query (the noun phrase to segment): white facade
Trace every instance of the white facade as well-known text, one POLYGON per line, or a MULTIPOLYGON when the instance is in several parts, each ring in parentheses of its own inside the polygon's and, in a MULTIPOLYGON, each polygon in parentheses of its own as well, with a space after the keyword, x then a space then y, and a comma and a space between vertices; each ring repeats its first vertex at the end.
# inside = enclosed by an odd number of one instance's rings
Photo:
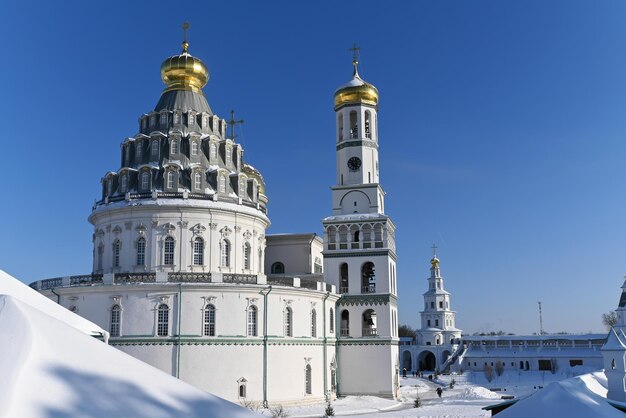
POLYGON ((420 312, 421 328, 417 330, 416 342, 411 339, 403 339, 403 343, 400 348, 401 367, 408 372, 415 371, 445 371, 456 359, 456 355, 460 345, 461 330, 456 328, 456 312, 451 309, 451 294, 444 289, 444 280, 441 274, 439 259, 434 255, 431 261, 430 275, 428 279, 428 290, 423 294, 424 304, 424 310, 420 312))
POLYGON ((616 310, 617 318, 617 322, 611 329, 605 343, 602 348, 603 361, 605 373, 607 378, 608 388, 607 398, 611 400, 622 402, 626 402, 626 303, 626 280, 622 287, 622 291, 618 307, 616 310))

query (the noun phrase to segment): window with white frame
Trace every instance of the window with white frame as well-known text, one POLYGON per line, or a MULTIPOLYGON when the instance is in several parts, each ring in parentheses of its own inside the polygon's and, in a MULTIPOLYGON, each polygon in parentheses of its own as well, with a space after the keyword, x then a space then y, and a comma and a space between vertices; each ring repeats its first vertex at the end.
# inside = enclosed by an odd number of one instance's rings
POLYGON ((293 313, 291 308, 290 307, 286 307, 284 314, 284 336, 288 337, 292 337, 293 335, 293 313))
POLYGON ((149 190, 150 186, 150 174, 148 171, 144 171, 141 175, 141 187, 142 191, 146 191, 149 190))
POLYGON ((316 311, 314 308, 311 312, 311 337, 317 337, 317 316, 316 311))
POLYGON ((121 328, 121 309, 120 305, 116 304, 111 307, 110 314, 110 337, 119 337, 121 328))
POLYGON ((244 269, 249 270, 251 269, 251 248, 250 244, 246 242, 244 245, 244 269))
POLYGON ((196 265, 203 265, 204 263, 204 241, 201 237, 196 237, 193 243, 193 264, 196 265))
POLYGON ((215 336, 215 330, 216 310, 214 305, 208 304, 204 311, 204 317, 203 336, 215 336))
POLYGON ((312 369, 310 364, 307 364, 305 370, 305 393, 308 395, 312 394, 312 369))
POLYGON ((163 303, 158 306, 157 321, 157 336, 168 336, 169 332, 169 308, 167 304, 163 303))
POLYGON ((194 141, 191 142, 191 155, 194 156, 198 155, 198 142, 194 140, 194 141))
POLYGON ((125 165, 129 165, 130 163, 130 146, 128 145, 124 145, 124 151, 125 161, 125 165))
POLYGON ((103 262, 104 250, 104 246, 101 242, 98 246, 97 251, 97 270, 101 271, 102 270, 103 262))
POLYGON ((221 241, 220 254, 220 266, 223 267, 229 267, 230 265, 230 249, 231 245, 229 241, 230 240, 225 239, 221 241))
POLYGON ((121 176, 121 182, 120 189, 121 193, 126 193, 127 191, 128 183, 128 179, 127 174, 125 174, 121 176))
POLYGON ((226 153, 225 164, 229 165, 232 161, 232 151, 231 147, 226 147, 226 153))
POLYGON ((167 237, 164 242, 164 253, 163 264, 168 265, 173 265, 174 263, 174 255, 175 243, 174 238, 170 237, 167 237))
POLYGON ((146 242, 145 238, 142 237, 137 240, 136 257, 136 262, 137 266, 144 266, 145 264, 145 260, 146 242))
POLYGON ((151 143, 151 158, 154 160, 158 159, 159 153, 159 141, 157 140, 153 140, 151 143))
POLYGON ((175 175, 174 171, 168 171, 167 174, 167 187, 171 189, 174 188, 175 182, 175 175))
POLYGON ((256 306, 252 305, 248 307, 247 318, 247 335, 250 336, 257 336, 257 310, 256 306))
POLYGON ((167 125, 167 113, 162 113, 160 116, 160 122, 163 126, 167 125))
POLYGON ((156 115, 151 115, 150 118, 150 126, 153 127, 155 126, 156 122, 156 115))
POLYGON ((202 186, 202 177, 201 173, 197 172, 194 175, 194 190, 196 191, 200 191, 202 186))
POLYGON ((219 180, 219 192, 222 193, 226 193, 226 178, 224 175, 220 175, 219 180))
POLYGON ((113 267, 119 267, 120 265, 120 257, 121 243, 119 239, 118 239, 114 241, 113 246, 113 267))
POLYGON ((214 161, 217 157, 217 148, 215 143, 211 143, 210 146, 210 160, 214 161))
POLYGON ((170 154, 173 155, 178 154, 179 152, 179 141, 176 139, 172 139, 170 145, 170 154))
POLYGON ((142 158, 142 142, 140 141, 139 140, 136 144, 136 151, 135 158, 137 162, 140 162, 142 158))

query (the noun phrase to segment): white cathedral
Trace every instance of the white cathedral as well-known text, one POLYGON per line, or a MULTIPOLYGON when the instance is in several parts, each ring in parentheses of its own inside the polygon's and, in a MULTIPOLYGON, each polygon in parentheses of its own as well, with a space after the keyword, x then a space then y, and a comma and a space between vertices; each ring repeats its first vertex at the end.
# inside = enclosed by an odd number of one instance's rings
MULTIPOLYGON (((110 331, 109 343, 125 352, 202 389, 235 402, 245 399, 268 405, 317 402, 341 395, 356 394, 397 397, 399 367, 395 227, 384 211, 384 193, 379 181, 378 144, 378 90, 360 77, 356 58, 352 80, 335 91, 337 183, 332 189, 332 213, 323 220, 324 240, 314 234, 265 235, 269 224, 265 184, 260 172, 244 161, 244 149, 227 132, 228 122, 213 113, 202 90, 210 76, 204 62, 189 54, 186 40, 181 53, 165 59, 160 72, 166 86, 154 110, 139 117, 139 132, 121 143, 121 168, 104 174, 101 199, 94 205, 88 221, 93 224, 93 273, 38 281, 30 285, 67 308, 110 331)), ((433 288, 432 303, 448 302, 442 289, 433 288)), ((449 314, 441 315, 433 310, 433 321, 449 321, 449 314)), ((441 280, 435 276, 432 286, 438 286, 441 280)), ((441 334, 446 340, 454 335, 441 334)))

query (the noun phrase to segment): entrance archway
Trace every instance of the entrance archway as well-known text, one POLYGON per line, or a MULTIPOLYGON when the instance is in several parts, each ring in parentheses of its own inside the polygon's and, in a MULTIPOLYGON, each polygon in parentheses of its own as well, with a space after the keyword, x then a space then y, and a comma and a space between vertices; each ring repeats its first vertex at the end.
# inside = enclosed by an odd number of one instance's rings
POLYGON ((412 358, 411 353, 409 350, 405 350, 402 354, 402 369, 406 369, 408 371, 412 371, 412 358))
POLYGON ((419 354, 418 360, 418 369, 426 371, 434 371, 436 367, 436 360, 435 356, 432 352, 428 351, 424 351, 419 354))

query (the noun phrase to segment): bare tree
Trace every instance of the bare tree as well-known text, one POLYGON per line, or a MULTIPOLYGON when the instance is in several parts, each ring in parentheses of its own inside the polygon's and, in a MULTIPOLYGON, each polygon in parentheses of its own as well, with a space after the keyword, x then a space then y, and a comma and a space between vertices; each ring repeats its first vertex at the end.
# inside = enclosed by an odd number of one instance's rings
POLYGON ((497 376, 501 376, 503 374, 504 370, 504 362, 500 360, 497 360, 495 364, 495 369, 497 376))
POLYGON ((615 311, 610 311, 607 313, 602 314, 602 322, 606 327, 610 331, 611 327, 615 326, 617 322, 617 315, 615 311))
POLYGON ((415 338, 417 335, 416 331, 410 326, 408 325, 400 325, 398 328, 398 335, 401 337, 410 337, 415 338))
POLYGON ((488 382, 490 382, 492 381, 494 376, 494 372, 493 367, 488 364, 485 364, 484 369, 485 376, 488 382))

